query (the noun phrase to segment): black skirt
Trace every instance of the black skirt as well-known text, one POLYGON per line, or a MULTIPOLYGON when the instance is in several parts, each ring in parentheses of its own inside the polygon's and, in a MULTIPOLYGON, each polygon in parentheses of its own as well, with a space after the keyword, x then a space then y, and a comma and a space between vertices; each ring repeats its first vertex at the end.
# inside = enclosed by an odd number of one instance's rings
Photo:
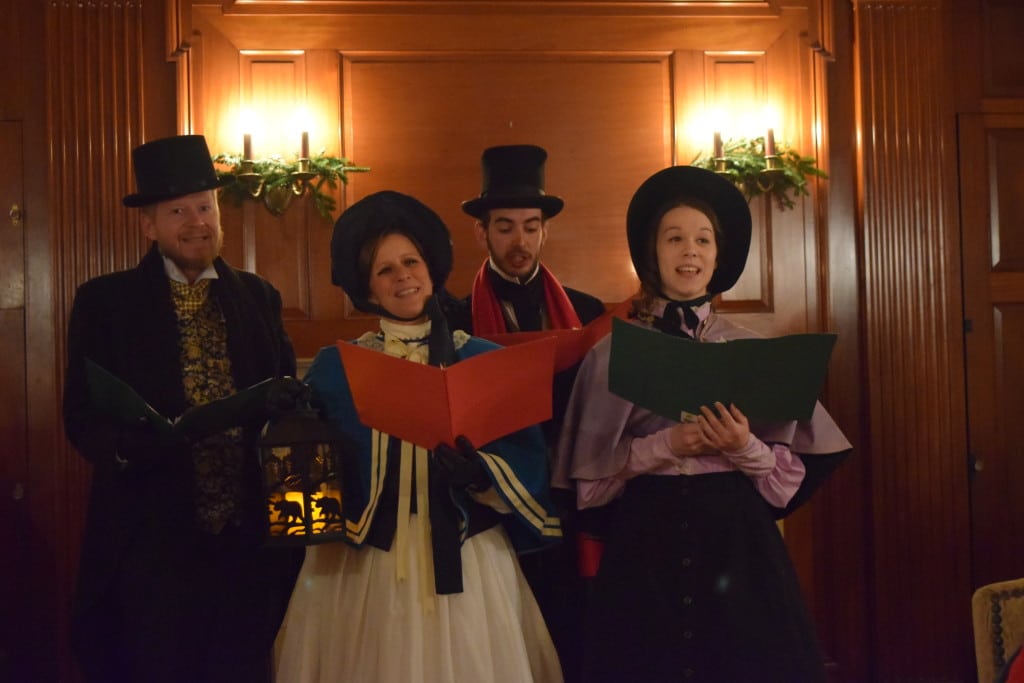
POLYGON ((616 508, 590 607, 585 650, 586 682, 595 683, 686 681, 709 683, 818 683, 825 680, 823 661, 788 554, 770 510, 747 477, 738 471, 694 476, 642 476, 630 481, 616 508))

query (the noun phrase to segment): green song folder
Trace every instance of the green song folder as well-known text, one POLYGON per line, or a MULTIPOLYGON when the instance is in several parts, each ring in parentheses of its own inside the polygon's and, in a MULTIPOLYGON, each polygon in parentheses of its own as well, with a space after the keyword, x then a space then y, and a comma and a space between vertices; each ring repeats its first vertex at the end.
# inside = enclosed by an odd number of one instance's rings
POLYGON ((267 395, 274 378, 268 379, 227 397, 189 408, 180 417, 173 421, 160 414, 150 405, 129 385, 90 359, 86 359, 85 366, 91 401, 98 411, 126 425, 147 421, 151 423, 158 433, 168 436, 180 436, 195 441, 263 416, 267 409, 267 395))
POLYGON ((738 339, 719 342, 700 342, 670 335, 615 319, 613 323, 608 387, 615 394, 667 418, 680 420, 682 412, 698 414, 701 406, 713 406, 714 402, 733 403, 751 420, 765 421, 802 420, 810 418, 822 386, 836 338, 835 334, 797 334, 771 338, 738 339))

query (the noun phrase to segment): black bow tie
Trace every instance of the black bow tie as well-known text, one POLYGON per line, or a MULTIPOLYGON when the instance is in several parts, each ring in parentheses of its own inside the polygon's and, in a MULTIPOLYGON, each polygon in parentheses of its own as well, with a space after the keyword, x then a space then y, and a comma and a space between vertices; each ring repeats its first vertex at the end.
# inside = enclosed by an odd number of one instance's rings
POLYGON ((544 302, 544 295, 543 278, 538 276, 524 284, 511 282, 503 278, 492 269, 488 269, 488 275, 496 296, 499 300, 511 303, 514 311, 517 325, 519 331, 532 331, 541 330, 543 326, 541 312, 544 302))
POLYGON ((688 330, 696 331, 701 321, 693 307, 683 303, 672 301, 667 304, 662 316, 654 319, 653 323, 655 328, 670 335, 684 337, 693 338, 694 334, 688 330), (684 321, 687 329, 682 328, 684 321))

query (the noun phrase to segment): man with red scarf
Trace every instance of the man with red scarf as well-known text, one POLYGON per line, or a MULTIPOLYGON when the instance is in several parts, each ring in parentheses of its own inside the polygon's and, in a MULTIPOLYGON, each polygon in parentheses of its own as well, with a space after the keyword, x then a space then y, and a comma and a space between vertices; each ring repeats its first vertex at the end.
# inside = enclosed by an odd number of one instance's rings
MULTIPOLYGON (((451 326, 481 336, 497 333, 579 328, 605 313, 605 306, 597 297, 563 286, 539 258, 548 233, 548 222, 564 208, 563 199, 544 192, 544 166, 548 153, 536 145, 510 145, 487 148, 481 157, 483 179, 481 195, 462 203, 463 210, 475 219, 474 231, 477 241, 489 254, 477 273, 470 296, 465 301, 462 317, 450 319, 451 326)), ((577 574, 573 541, 559 547, 520 557, 521 566, 536 596, 560 655, 566 683, 578 680, 579 637, 582 621, 583 582, 577 574)), ((543 426, 551 444, 555 442, 577 367, 557 374, 553 388, 553 419, 543 426)), ((573 539, 572 521, 565 517, 576 505, 571 501, 554 501, 563 508, 561 516, 567 539, 573 539)))

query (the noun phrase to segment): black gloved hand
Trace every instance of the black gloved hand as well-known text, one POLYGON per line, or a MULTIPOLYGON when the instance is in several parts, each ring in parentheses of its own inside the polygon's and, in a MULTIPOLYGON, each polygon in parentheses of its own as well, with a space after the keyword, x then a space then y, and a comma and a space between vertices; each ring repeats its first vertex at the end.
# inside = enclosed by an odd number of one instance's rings
POLYGON ((293 377, 280 377, 270 381, 266 396, 266 407, 268 416, 272 418, 299 408, 308 407, 311 397, 311 389, 308 385, 293 377))
POLYGON ((122 428, 118 436, 114 458, 119 467, 124 470, 142 471, 156 466, 161 462, 186 449, 189 445, 184 438, 176 434, 159 432, 148 419, 144 418, 138 422, 122 428))
POLYGON ((473 491, 482 491, 488 488, 491 484, 483 462, 472 443, 464 436, 459 435, 456 439, 456 448, 441 442, 433 451, 436 462, 447 475, 449 485, 455 488, 473 491))

